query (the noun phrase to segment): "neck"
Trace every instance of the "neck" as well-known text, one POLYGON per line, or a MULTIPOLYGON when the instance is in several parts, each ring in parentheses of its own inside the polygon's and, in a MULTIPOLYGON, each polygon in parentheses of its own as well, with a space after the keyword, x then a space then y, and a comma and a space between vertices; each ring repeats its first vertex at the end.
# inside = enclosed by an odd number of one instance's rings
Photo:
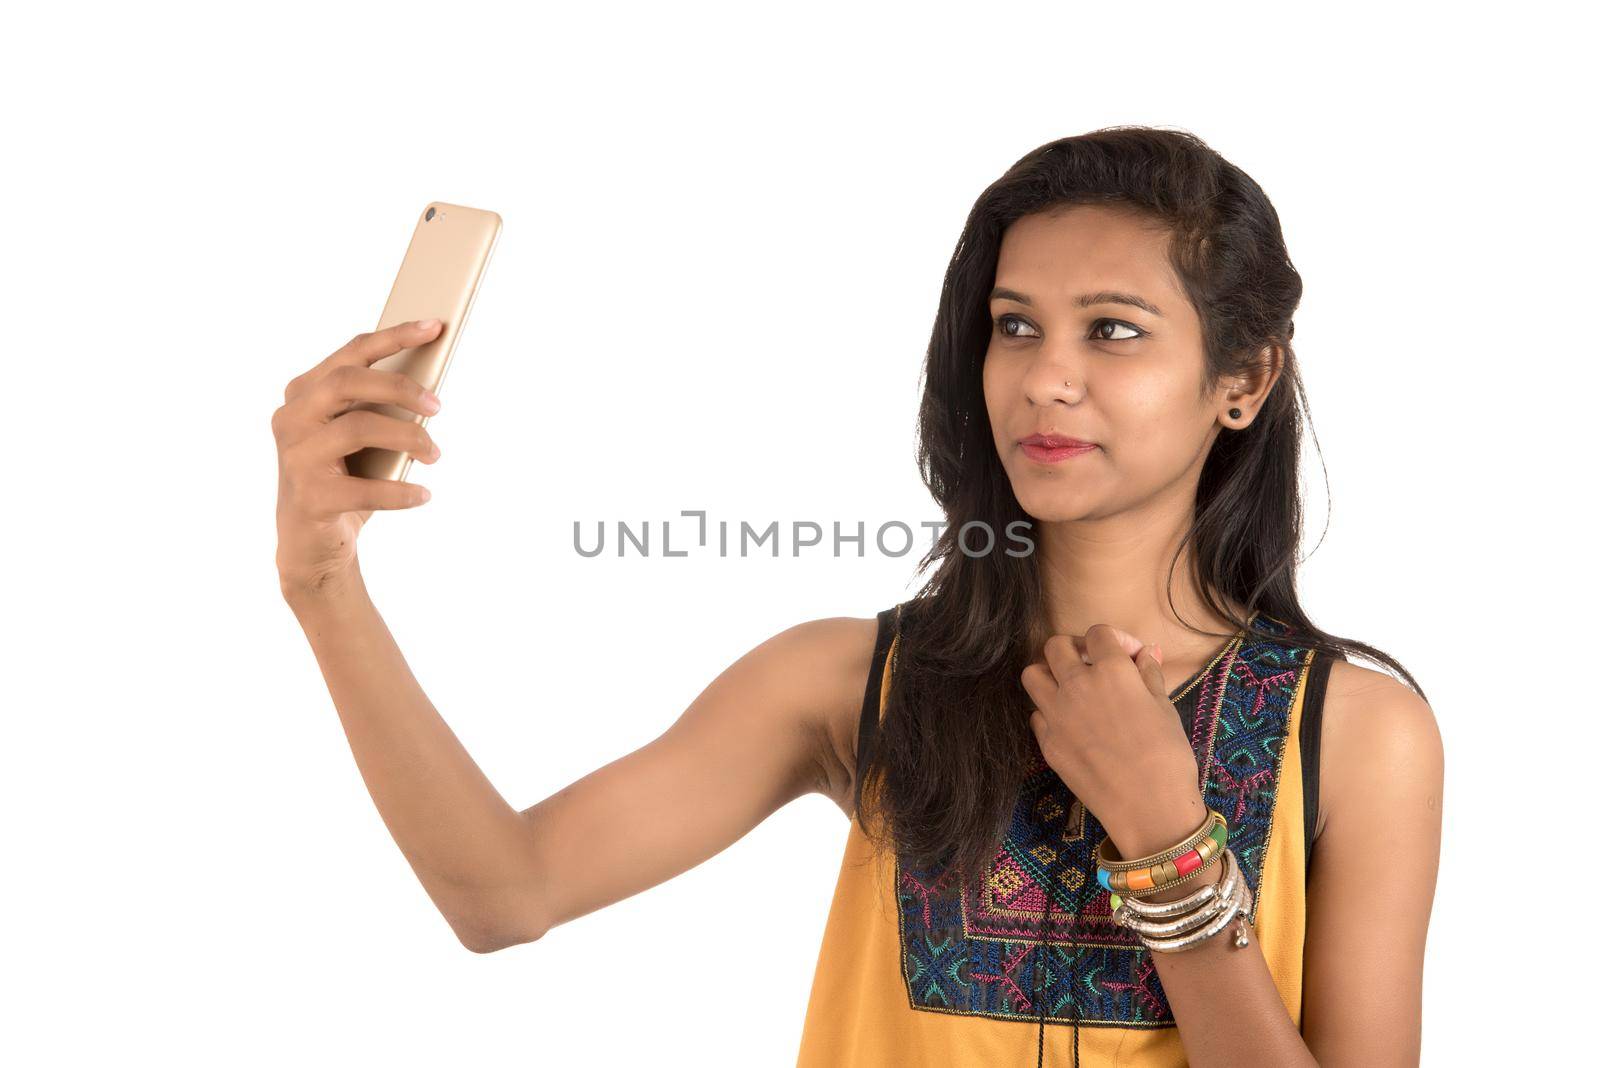
MULTIPOLYGON (((1189 546, 1172 562, 1192 517, 1192 498, 1173 505, 1158 505, 1105 518, 1042 523, 1038 543, 1048 634, 1082 634, 1093 624, 1108 623, 1162 649, 1167 679, 1177 681, 1196 662, 1209 655, 1238 628, 1224 616, 1204 606, 1189 546), (1168 596, 1169 567, 1171 571, 1170 604, 1168 596)), ((1242 605, 1218 594, 1221 603, 1242 614, 1242 605)))

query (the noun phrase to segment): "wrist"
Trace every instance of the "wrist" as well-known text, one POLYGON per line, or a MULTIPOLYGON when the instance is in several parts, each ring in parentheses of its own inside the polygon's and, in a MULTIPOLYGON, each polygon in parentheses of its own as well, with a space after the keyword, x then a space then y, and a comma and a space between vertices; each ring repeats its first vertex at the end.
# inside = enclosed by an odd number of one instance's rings
POLYGON ((1119 856, 1129 859, 1149 856, 1173 847, 1195 832, 1208 818, 1208 810, 1198 789, 1191 789, 1188 793, 1179 797, 1152 803, 1147 811, 1115 828, 1107 827, 1107 832, 1119 856))
POLYGON ((359 569, 353 566, 344 571, 303 576, 280 571, 280 593, 295 615, 330 611, 366 600, 368 595, 359 569))
POLYGON ((1179 885, 1167 887, 1150 893, 1139 893, 1138 900, 1148 903, 1159 903, 1177 900, 1188 896, 1207 885, 1220 884, 1222 871, 1222 858, 1219 854, 1214 856, 1209 866, 1179 885))

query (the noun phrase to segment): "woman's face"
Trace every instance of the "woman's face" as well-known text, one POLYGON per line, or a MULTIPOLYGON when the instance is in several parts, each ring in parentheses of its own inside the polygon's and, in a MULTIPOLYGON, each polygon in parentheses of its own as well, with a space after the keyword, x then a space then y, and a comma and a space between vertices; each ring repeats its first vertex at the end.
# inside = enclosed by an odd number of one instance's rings
POLYGON ((984 399, 999 454, 1022 508, 1040 522, 1097 518, 1128 510, 1197 476, 1226 408, 1236 404, 1249 419, 1254 398, 1229 393, 1226 382, 1204 397, 1201 392, 1204 365, 1201 323, 1167 260, 1167 234, 1131 210, 1097 205, 1079 205, 1020 218, 1003 234, 990 310, 994 323, 983 367, 984 399), (1076 452, 1025 446, 1024 439, 1036 434, 1076 438, 1093 446, 1076 452))

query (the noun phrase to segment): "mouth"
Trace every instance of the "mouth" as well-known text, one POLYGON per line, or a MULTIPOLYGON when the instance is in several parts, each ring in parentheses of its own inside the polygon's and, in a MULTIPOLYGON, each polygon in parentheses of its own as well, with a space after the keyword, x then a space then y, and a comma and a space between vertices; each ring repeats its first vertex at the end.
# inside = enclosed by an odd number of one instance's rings
POLYGON ((1099 447, 1094 443, 1058 434, 1034 434, 1019 440, 1018 445, 1029 458, 1041 463, 1056 463, 1091 452, 1099 447))

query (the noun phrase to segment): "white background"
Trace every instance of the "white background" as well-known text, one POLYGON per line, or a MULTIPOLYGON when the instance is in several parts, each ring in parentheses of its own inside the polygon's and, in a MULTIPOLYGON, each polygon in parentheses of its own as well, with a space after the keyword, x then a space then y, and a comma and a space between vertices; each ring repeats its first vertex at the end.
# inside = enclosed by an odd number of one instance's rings
POLYGON ((1306 287, 1295 339, 1312 403, 1303 599, 1320 626, 1390 650, 1423 680, 1447 743, 1446 844, 1426 969, 1425 1064, 1544 1061, 1587 1033, 1591 958, 1567 941, 1590 907, 1537 911, 1551 888, 1588 898, 1570 858, 1593 848, 1592 601, 1584 510, 1592 484, 1594 248, 1591 63, 1563 7, 1341 6, 1313 19, 1297 6, 726 8, 277 4, 42 7, 6 15, 3 49, 6 482, 4 1024, 0 1058, 11 1064, 792 1064, 848 822, 819 794, 800 799, 698 869, 520 947, 483 957, 462 949, 421 888, 366 795, 309 647, 279 593, 273 564, 275 456, 268 420, 288 380, 376 321, 418 210, 432 198, 496 209, 506 225, 433 421, 443 461, 413 472, 435 495, 421 510, 377 515, 362 537, 363 573, 429 696, 509 802, 521 809, 659 734, 716 674, 757 641, 806 618, 872 615, 915 589, 912 558, 578 558, 572 521, 662 520, 697 507, 734 522, 937 519, 911 459, 918 377, 943 271, 972 200, 1014 160, 1045 140, 1121 122, 1188 128, 1254 176, 1272 196, 1306 287))

